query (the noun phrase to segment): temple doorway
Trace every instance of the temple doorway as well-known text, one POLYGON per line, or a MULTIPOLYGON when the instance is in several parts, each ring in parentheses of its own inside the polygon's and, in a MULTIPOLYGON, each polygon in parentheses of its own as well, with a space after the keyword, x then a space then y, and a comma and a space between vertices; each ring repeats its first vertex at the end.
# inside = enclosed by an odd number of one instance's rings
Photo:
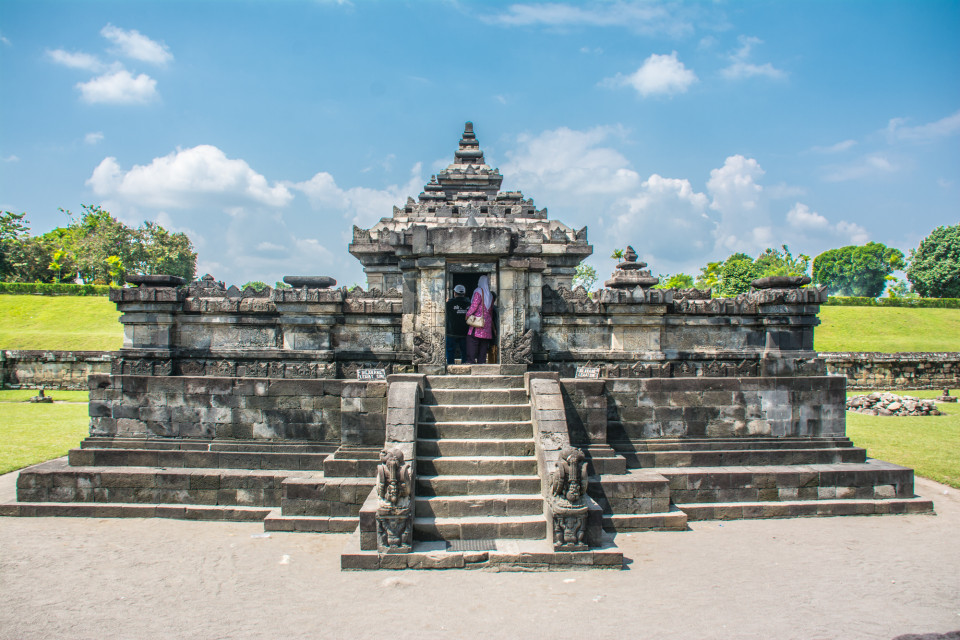
MULTIPOLYGON (((489 271, 482 269, 477 269, 477 265, 470 265, 454 264, 449 267, 447 282, 447 300, 454 296, 453 290, 456 285, 463 285, 466 291, 465 295, 470 300, 477 286, 480 276, 485 275, 489 277, 492 292, 497 293, 498 280, 495 267, 489 271)), ((499 327, 496 327, 495 336, 488 351, 487 364, 499 364, 499 327)), ((494 306, 496 310, 498 306, 499 294, 496 296, 494 306)), ((499 314, 495 313, 494 318, 495 323, 499 323, 499 314)))

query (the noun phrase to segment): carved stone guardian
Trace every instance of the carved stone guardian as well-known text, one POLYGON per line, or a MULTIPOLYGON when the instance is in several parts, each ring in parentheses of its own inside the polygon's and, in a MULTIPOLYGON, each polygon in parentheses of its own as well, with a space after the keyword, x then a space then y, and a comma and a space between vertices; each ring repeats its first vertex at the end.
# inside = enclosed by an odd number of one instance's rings
POLYGON ((381 552, 394 553, 404 553, 412 551, 412 520, 411 499, 413 492, 413 476, 410 462, 405 462, 403 452, 396 448, 389 451, 385 450, 380 453, 380 462, 377 469, 377 493, 379 498, 376 516, 378 548, 381 552))
POLYGON ((586 502, 588 479, 587 463, 583 452, 579 449, 568 446, 562 449, 556 468, 550 475, 550 493, 548 501, 552 521, 554 550, 562 551, 583 551, 589 548, 586 542, 588 508, 586 502))

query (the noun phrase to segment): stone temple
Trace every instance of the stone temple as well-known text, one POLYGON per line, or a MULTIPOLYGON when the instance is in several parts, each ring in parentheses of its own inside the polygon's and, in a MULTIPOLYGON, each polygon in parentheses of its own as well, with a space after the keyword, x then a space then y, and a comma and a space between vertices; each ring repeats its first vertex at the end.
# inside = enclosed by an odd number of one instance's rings
POLYGON ((827 293, 796 277, 758 279, 749 293, 730 299, 711 298, 709 290, 663 290, 631 249, 595 296, 571 285, 576 266, 593 251, 586 232, 552 220, 523 193, 501 191, 502 175, 487 165, 471 124, 467 122, 451 165, 370 229, 355 228, 349 250, 364 266, 368 289, 337 288, 328 276, 287 277, 292 288, 241 291, 206 276, 190 284, 168 276, 139 276, 110 295, 122 313, 125 346, 113 358, 111 374, 90 376, 90 435, 68 458, 24 470, 18 478, 18 502, 0 506, 0 514, 254 520, 270 531, 352 532, 341 559, 344 569, 480 567, 535 568, 623 566, 614 532, 685 529, 691 520, 932 512, 932 502, 914 495, 912 470, 869 458, 845 436, 845 378, 829 375, 812 345, 818 310, 827 293), (499 363, 446 366, 444 355, 445 303, 458 283, 471 290, 484 273, 499 296, 499 363))

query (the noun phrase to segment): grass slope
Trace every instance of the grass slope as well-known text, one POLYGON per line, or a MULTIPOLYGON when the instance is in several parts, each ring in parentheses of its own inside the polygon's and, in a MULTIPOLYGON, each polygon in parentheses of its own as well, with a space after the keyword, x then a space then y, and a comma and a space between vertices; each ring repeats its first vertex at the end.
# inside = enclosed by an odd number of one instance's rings
POLYGON ((105 297, 17 295, 0 295, 0 349, 87 350, 116 350, 122 346, 123 332, 116 306, 105 297))
POLYGON ((903 308, 822 306, 820 310, 821 325, 815 329, 815 349, 821 351, 882 352, 886 353, 911 352, 960 351, 960 309, 919 309, 903 308))

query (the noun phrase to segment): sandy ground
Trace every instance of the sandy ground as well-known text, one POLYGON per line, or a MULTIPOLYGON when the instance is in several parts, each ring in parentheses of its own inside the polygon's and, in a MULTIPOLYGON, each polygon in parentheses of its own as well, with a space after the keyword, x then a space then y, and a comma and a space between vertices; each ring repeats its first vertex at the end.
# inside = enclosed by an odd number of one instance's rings
MULTIPOLYGON (((693 523, 690 531, 620 534, 616 540, 630 560, 626 570, 511 573, 472 571, 340 572, 339 555, 347 536, 275 532, 265 538, 261 525, 149 519, 0 518, 0 638, 392 638, 591 638, 890 638, 909 633, 943 633, 960 630, 960 491, 918 478, 917 491, 935 501, 937 516, 850 517, 693 523)), ((0 501, 12 499, 14 473, 0 478, 0 501)))

